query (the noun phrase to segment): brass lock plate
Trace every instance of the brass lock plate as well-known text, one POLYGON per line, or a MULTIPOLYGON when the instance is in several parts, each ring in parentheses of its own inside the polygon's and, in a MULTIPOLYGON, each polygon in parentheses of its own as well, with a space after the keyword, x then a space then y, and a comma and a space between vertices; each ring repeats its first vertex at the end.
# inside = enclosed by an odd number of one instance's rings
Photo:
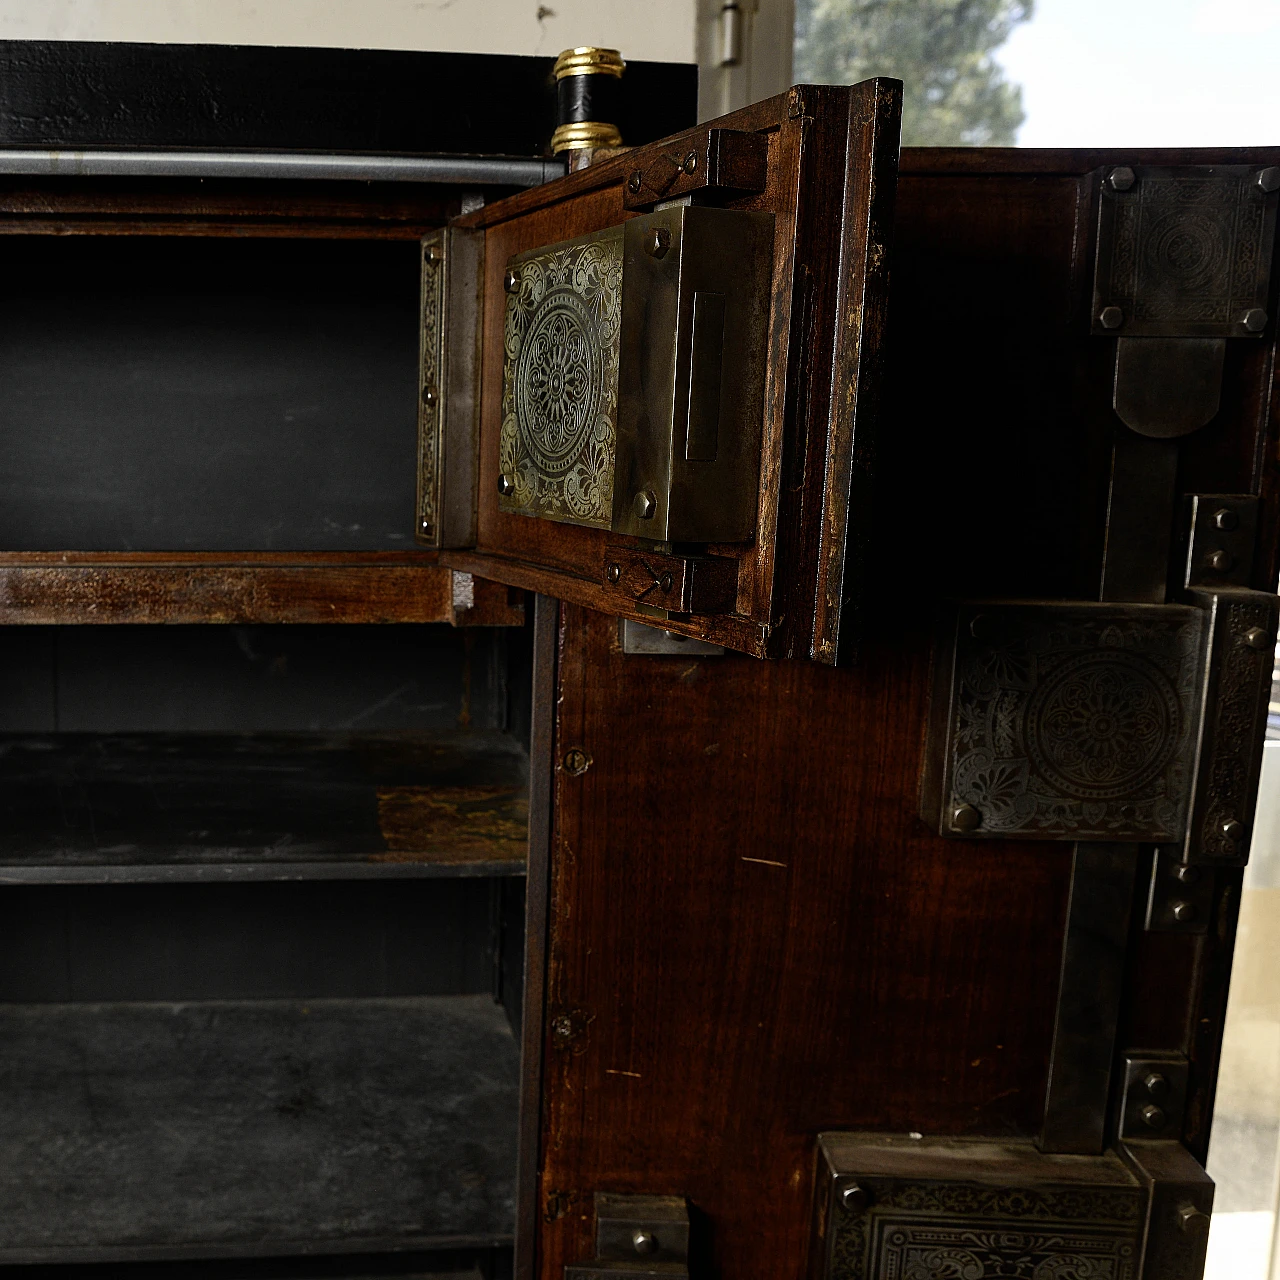
POLYGON ((965 602, 948 621, 939 642, 921 815, 943 835, 1113 841, 1181 841, 1186 827, 1201 706, 1205 612, 1188 606, 1073 603, 965 602))
POLYGON ((1113 1152, 1096 1157, 1042 1155, 1029 1143, 828 1132, 820 1137, 820 1181, 816 1228, 820 1273, 824 1280, 898 1280, 913 1276, 1004 1276, 1030 1280, 1043 1276, 1095 1276, 1113 1280, 1138 1280, 1149 1197, 1139 1177, 1113 1152))
POLYGON ((701 206, 680 206, 633 219, 622 226, 513 256, 505 272, 504 373, 498 485, 500 510, 644 537, 655 542, 745 542, 753 538, 756 522, 773 236, 773 215, 701 206))

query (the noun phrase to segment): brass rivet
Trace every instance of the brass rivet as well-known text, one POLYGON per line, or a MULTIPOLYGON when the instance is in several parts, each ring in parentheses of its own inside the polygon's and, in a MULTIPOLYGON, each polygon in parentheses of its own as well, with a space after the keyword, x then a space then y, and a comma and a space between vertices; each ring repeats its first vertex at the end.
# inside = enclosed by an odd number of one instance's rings
POLYGON ((1226 532, 1234 531, 1239 526, 1239 519, 1237 513, 1227 508, 1222 508, 1215 512, 1212 518, 1212 523, 1218 530, 1226 532))
POLYGON ((424 251, 424 258, 429 263, 435 264, 442 261, 443 255, 438 245, 434 244, 429 244, 424 251))
POLYGON ((568 750, 563 758, 563 767, 565 772, 573 776, 580 776, 588 770, 592 762, 590 755, 581 748, 575 747, 568 750))
POLYGON ((1253 649, 1264 650, 1271 648, 1273 641, 1269 632, 1259 627, 1248 628, 1242 637, 1245 644, 1253 649))
POLYGON ((692 175, 696 172, 698 165, 698 156, 696 151, 690 151, 684 158, 681 167, 684 173, 688 175, 692 175))
POLYGON ((435 407, 438 397, 435 388, 429 384, 423 387, 422 396, 423 403, 429 407, 435 407))
POLYGON ((1221 824, 1220 830, 1226 838, 1234 842, 1238 841, 1243 838, 1245 831, 1244 824, 1233 818, 1227 818, 1221 824))
POLYGON ((982 824, 982 814, 975 806, 963 802, 953 807, 950 814, 950 822, 952 830, 963 832, 968 832, 976 829, 982 824))
POLYGON ((670 593, 673 587, 673 577, 671 573, 665 573, 661 576, 659 584, 661 589, 664 593, 670 593))
POLYGON ((637 169, 630 174, 627 185, 629 191, 633 194, 639 194, 643 186, 643 175, 641 170, 637 169))
POLYGON ((1251 308, 1245 312, 1241 318, 1241 323, 1246 330, 1252 333, 1261 332, 1266 326, 1268 319, 1267 313, 1261 308, 1251 308))
POLYGON ((641 519, 651 519, 656 512, 656 498, 652 491, 644 490, 635 495, 633 506, 636 516, 641 519))
POLYGON ((671 242, 671 236, 669 230, 664 227, 654 227, 644 236, 644 249, 647 254, 659 259, 665 256, 669 250, 671 242))
POLYGON ((1122 326, 1124 322, 1124 313, 1120 307, 1112 305, 1102 308, 1098 318, 1105 329, 1116 329, 1122 326))
POLYGON ((515 477, 509 473, 504 472, 499 475, 497 482, 498 491, 503 496, 510 496, 514 493, 516 486, 515 481, 515 477))
POLYGON ((1136 181, 1136 175, 1133 169, 1127 166, 1121 166, 1111 170, 1107 179, 1107 184, 1113 191, 1128 191, 1133 187, 1136 181))
POLYGON ((621 567, 619 563, 615 562, 610 562, 606 569, 606 578, 609 583, 616 584, 620 581, 621 575, 621 567))
POLYGON ((520 279, 519 275, 515 270, 508 268, 505 273, 503 281, 504 289, 507 293, 514 293, 519 289, 520 283, 520 279))

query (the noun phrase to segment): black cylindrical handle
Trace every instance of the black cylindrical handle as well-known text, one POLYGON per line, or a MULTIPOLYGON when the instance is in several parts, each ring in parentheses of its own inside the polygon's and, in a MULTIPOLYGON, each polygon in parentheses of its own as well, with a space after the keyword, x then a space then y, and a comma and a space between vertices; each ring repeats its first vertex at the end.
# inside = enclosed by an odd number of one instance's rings
POLYGON ((626 66, 618 51, 587 46, 564 51, 556 60, 554 71, 557 82, 558 126, 551 140, 552 153, 574 150, 621 146, 623 140, 617 123, 621 101, 621 77, 626 66))

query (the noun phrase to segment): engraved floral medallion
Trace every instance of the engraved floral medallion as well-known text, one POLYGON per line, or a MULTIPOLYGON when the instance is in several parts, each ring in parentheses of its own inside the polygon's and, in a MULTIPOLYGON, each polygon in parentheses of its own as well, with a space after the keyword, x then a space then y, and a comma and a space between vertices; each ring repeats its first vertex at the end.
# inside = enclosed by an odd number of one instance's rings
POLYGON ((501 510, 606 529, 612 522, 622 270, 622 228, 618 227, 514 257, 507 265, 510 283, 505 316, 503 418, 500 438, 501 510))

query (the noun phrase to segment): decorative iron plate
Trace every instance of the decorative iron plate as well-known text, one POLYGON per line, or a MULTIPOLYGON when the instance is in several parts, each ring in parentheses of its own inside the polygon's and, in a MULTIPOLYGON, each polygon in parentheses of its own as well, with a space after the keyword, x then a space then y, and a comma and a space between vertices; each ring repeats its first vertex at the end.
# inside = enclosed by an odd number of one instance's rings
POLYGON ((1258 309, 1265 317, 1278 194, 1264 191, 1257 166, 1204 166, 1177 168, 1137 166, 1110 171, 1125 174, 1126 189, 1115 190, 1109 178, 1102 183, 1092 332, 1114 336, 1203 337, 1257 337, 1262 323, 1246 324, 1244 316, 1258 309), (1102 312, 1112 310, 1111 321, 1105 324, 1102 312))
POLYGON ((508 263, 510 287, 505 314, 503 416, 500 439, 500 471, 510 491, 500 494, 500 510, 605 529, 612 523, 622 288, 623 227, 617 227, 515 256, 508 263))
POLYGON ((1147 1195, 1117 1157, 1047 1157, 1006 1144, 938 1140, 874 1139, 859 1147, 856 1135, 827 1134, 822 1137, 829 1201, 825 1208, 825 1280, 1084 1280, 1138 1280, 1147 1195))
POLYGON ((936 690, 934 731, 944 734, 942 772, 926 802, 944 832, 971 836, 1114 841, 1181 840, 1185 827, 1202 687, 1202 611, 1183 606, 969 602, 959 607, 953 640, 942 638, 940 674, 949 677, 949 687, 936 690), (945 668, 947 650, 954 651, 954 664, 945 668))

